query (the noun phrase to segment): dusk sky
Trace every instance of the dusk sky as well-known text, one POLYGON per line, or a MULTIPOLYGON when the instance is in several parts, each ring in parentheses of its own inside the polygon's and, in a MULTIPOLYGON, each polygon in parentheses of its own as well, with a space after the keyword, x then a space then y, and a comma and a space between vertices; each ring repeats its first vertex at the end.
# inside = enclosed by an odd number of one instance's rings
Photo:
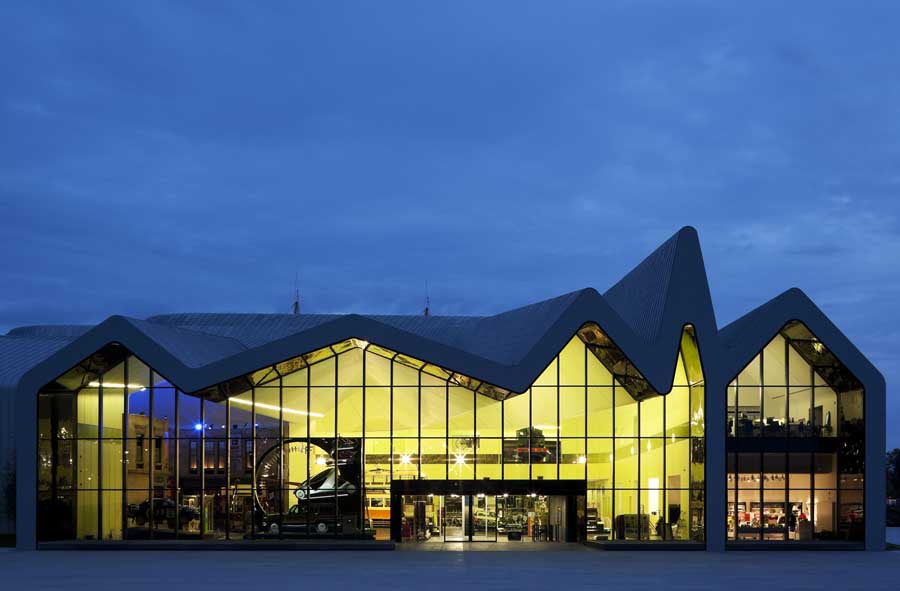
POLYGON ((422 2, 188 3, 5 3, 0 10, 0 226, 4 245, 0 277, 0 333, 27 323, 95 323, 114 313, 138 317, 178 311, 290 312, 295 273, 299 276, 303 312, 421 313, 427 282, 433 314, 490 314, 587 286, 604 291, 684 224, 698 228, 720 327, 790 287, 801 287, 884 373, 888 384, 888 446, 900 447, 900 360, 900 74, 900 4, 809 2, 422 2))

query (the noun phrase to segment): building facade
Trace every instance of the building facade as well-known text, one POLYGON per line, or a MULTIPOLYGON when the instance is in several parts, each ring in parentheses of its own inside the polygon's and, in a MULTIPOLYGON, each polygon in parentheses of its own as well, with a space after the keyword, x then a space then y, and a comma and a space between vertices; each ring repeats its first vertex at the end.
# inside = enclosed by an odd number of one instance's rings
POLYGON ((210 543, 244 539, 348 538, 420 543, 539 540, 692 545, 712 550, 770 545, 841 544, 874 550, 884 548, 884 381, 880 374, 800 291, 793 288, 724 328, 716 326, 696 231, 685 227, 603 295, 590 288, 490 317, 208 314, 180 314, 138 319, 113 317, 94 327, 22 327, 0 338, 8 416, 14 416, 16 545, 23 548, 74 540, 191 539, 210 543))

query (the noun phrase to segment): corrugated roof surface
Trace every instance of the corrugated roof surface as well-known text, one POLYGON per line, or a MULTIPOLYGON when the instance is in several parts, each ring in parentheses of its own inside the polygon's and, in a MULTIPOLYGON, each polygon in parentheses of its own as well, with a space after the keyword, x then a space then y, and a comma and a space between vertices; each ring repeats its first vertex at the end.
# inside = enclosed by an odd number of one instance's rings
POLYGON ((199 367, 247 350, 245 346, 235 338, 223 336, 155 323, 151 321, 127 318, 130 323, 182 362, 189 367, 199 367))
POLYGON ((670 283, 681 231, 660 246, 622 279, 604 294, 606 300, 645 342, 652 342, 658 334, 664 312, 669 283, 670 283))
POLYGON ((42 362, 74 340, 74 337, 70 338, 51 337, 37 338, 29 336, 8 336, 0 336, 0 390, 14 388, 25 372, 42 362))
POLYGON ((339 317, 339 315, 317 314, 290 315, 286 314, 226 313, 183 313, 179 314, 158 315, 147 318, 147 322, 187 329, 234 339, 247 348, 253 348, 269 342, 308 330, 339 317))

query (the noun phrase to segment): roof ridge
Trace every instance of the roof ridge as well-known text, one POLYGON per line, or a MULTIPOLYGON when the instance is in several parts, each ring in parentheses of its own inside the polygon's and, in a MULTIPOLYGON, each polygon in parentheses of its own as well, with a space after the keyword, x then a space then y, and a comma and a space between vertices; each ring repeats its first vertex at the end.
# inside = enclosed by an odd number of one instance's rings
POLYGON ((634 331, 637 336, 650 343, 656 339, 665 314, 665 309, 681 236, 687 231, 694 229, 686 226, 674 234, 655 249, 622 278, 605 292, 603 296, 622 318, 634 331))
POLYGON ((205 337, 210 337, 216 339, 226 340, 235 343, 243 350, 247 350, 248 347, 235 338, 230 336, 222 335, 206 332, 201 330, 186 328, 181 326, 152 322, 146 319, 141 319, 124 316, 119 316, 123 319, 128 322, 136 325, 136 323, 146 323, 164 329, 205 337))

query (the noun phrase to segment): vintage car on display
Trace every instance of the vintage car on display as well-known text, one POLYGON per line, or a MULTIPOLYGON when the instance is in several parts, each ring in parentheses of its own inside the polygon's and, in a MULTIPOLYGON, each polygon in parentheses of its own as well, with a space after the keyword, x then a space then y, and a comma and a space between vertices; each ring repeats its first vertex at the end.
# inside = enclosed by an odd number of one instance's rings
POLYGON ((152 502, 152 516, 151 512, 151 503, 149 499, 137 504, 129 504, 127 508, 127 515, 129 519, 133 519, 136 525, 142 527, 151 522, 155 525, 163 523, 170 529, 185 529, 192 521, 200 519, 200 513, 197 508, 185 505, 177 505, 173 499, 167 498, 155 498, 152 502))

